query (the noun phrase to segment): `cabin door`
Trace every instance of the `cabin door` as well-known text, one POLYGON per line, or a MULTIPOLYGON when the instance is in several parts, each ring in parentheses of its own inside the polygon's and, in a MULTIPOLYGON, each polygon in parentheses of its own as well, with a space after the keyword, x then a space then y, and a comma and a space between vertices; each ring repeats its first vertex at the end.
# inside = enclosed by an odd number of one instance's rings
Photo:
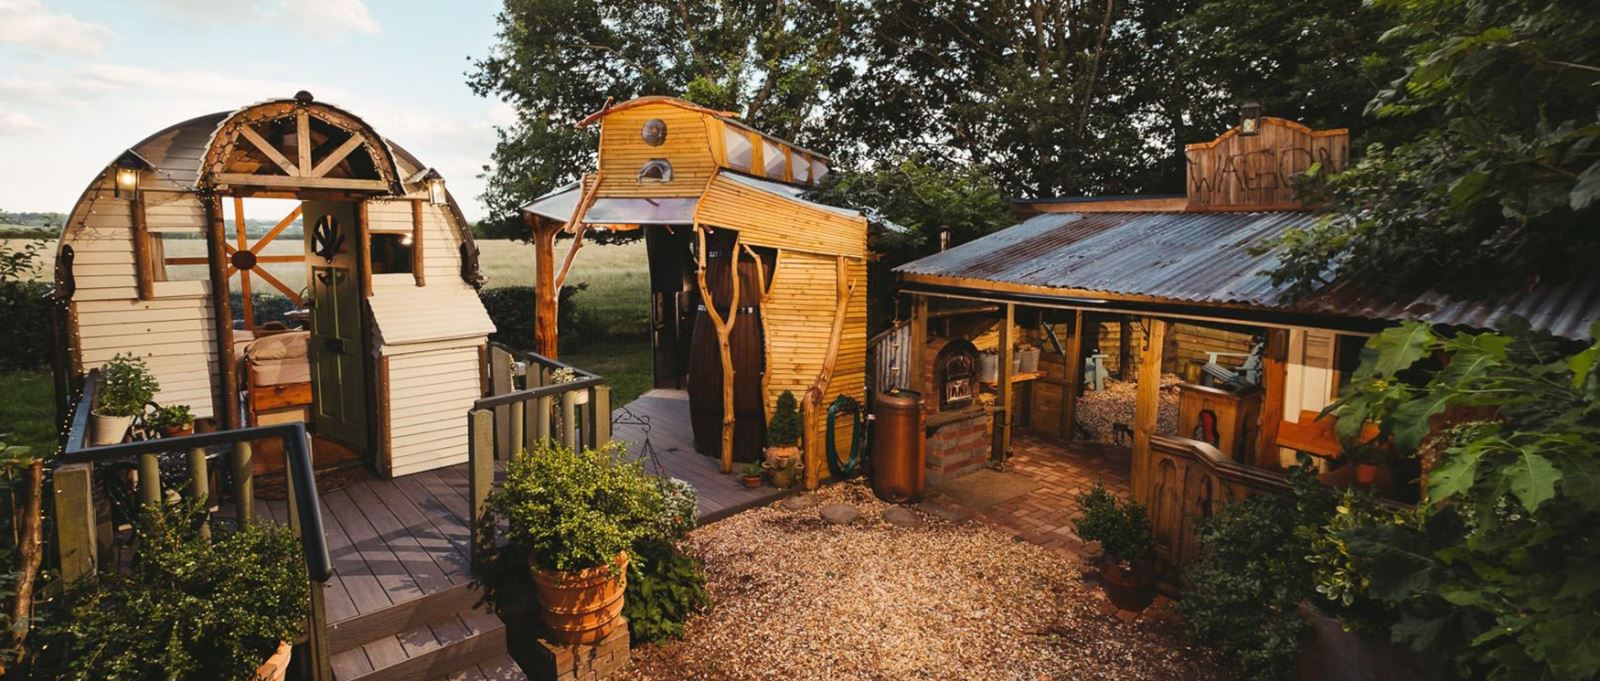
POLYGON ((358 248, 360 248, 356 204, 344 202, 306 201, 303 213, 307 244, 309 295, 307 303, 311 310, 311 332, 309 352, 312 364, 313 402, 313 427, 317 434, 351 448, 360 456, 367 453, 368 403, 366 389, 358 248))

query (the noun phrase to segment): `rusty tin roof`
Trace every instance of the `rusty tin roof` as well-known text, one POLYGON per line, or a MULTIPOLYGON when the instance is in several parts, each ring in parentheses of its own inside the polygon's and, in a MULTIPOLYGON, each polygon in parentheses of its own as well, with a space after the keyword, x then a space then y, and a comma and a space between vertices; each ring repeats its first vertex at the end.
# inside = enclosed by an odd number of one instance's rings
POLYGON ((1252 254, 1257 247, 1271 245, 1287 228, 1309 225, 1315 214, 1300 212, 1212 213, 1045 213, 998 232, 898 267, 895 271, 911 281, 981 288, 985 282, 1062 290, 1062 296, 1082 297, 1086 293, 1204 306, 1224 306, 1352 319, 1411 320, 1489 330, 1499 318, 1512 313, 1528 320, 1534 327, 1565 338, 1584 340, 1590 338, 1590 323, 1600 318, 1600 275, 1554 285, 1549 284, 1468 300, 1433 291, 1404 296, 1366 294, 1347 282, 1338 282, 1292 304, 1285 285, 1274 285, 1268 273, 1278 261, 1278 249, 1252 254))

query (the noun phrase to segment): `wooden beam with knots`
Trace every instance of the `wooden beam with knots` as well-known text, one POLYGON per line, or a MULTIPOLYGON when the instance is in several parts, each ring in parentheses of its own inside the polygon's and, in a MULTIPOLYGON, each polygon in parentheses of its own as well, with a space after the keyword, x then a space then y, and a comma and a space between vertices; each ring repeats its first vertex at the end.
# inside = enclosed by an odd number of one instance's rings
POLYGON ((716 333, 722 372, 721 472, 732 473, 733 440, 735 423, 734 402, 734 367, 731 355, 731 332, 738 315, 740 296, 740 278, 738 270, 740 245, 737 231, 730 249, 731 264, 729 271, 731 282, 731 297, 726 320, 717 310, 706 280, 706 259, 707 249, 705 231, 697 221, 693 226, 698 243, 696 278, 702 301, 716 333))

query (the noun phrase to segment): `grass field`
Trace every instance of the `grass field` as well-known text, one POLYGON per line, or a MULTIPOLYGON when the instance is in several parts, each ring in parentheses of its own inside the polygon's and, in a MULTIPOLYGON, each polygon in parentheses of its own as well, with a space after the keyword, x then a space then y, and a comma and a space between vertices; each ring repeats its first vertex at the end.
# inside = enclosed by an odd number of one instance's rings
POLYGON ((0 438, 13 445, 32 446, 34 455, 52 452, 56 443, 54 396, 48 370, 28 371, 0 372, 0 407, 0 438))

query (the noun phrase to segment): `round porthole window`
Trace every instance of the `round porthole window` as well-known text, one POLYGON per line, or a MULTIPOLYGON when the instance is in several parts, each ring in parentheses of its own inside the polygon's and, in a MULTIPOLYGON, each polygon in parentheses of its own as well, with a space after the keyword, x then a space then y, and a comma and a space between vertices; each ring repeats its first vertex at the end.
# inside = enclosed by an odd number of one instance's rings
POLYGON ((667 135, 667 127, 664 121, 658 118, 654 118, 645 122, 642 129, 642 138, 645 143, 652 146, 659 146, 665 142, 667 135))

